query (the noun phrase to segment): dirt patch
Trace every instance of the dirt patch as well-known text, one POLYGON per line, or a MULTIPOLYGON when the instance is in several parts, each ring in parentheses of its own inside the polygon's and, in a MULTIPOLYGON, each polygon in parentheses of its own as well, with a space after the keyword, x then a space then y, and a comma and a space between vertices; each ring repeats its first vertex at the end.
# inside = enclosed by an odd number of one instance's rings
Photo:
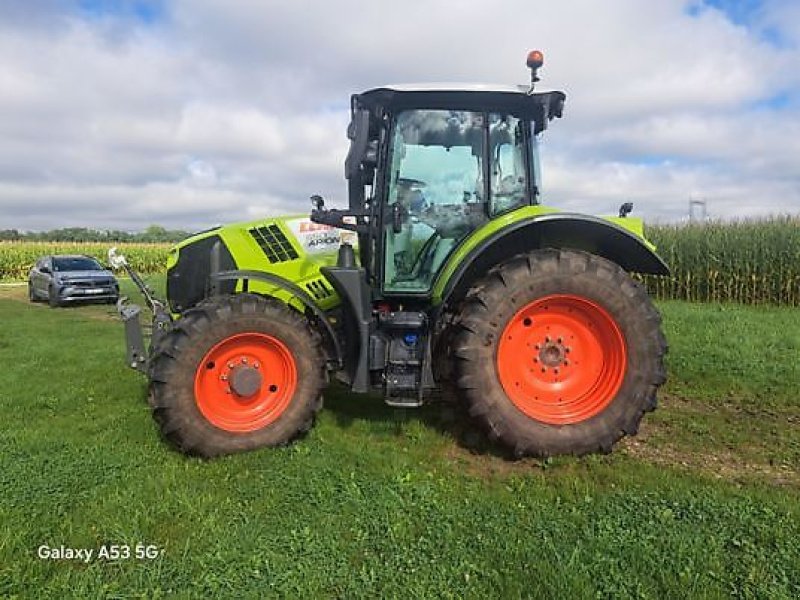
MULTIPOLYGON (((620 440, 607 460, 612 463, 620 454, 648 464, 689 471, 714 479, 738 483, 759 482, 777 486, 800 487, 800 468, 786 463, 771 464, 766 456, 763 461, 752 458, 764 453, 765 448, 746 446, 726 447, 718 442, 701 447, 667 441, 671 436, 669 432, 675 424, 659 422, 645 417, 638 435, 620 440)), ((509 460, 498 450, 470 431, 462 431, 467 428, 459 419, 457 442, 445 447, 443 458, 471 476, 490 479, 506 479, 510 476, 544 472, 555 467, 559 471, 580 469, 583 459, 559 458, 551 460, 531 459, 509 460)), ((666 394, 661 401, 659 410, 689 414, 701 421, 721 412, 728 412, 732 415, 751 412, 745 409, 722 402, 718 406, 666 394)), ((763 417, 766 411, 759 411, 759 415, 763 417)))
MULTIPOLYGON (((778 486, 800 487, 800 471, 787 464, 774 465, 744 460, 742 456, 728 450, 716 449, 702 453, 696 452, 669 444, 653 444, 645 437, 628 437, 620 441, 615 447, 612 456, 607 459, 612 462, 615 456, 623 455, 649 464, 690 471, 713 479, 739 483, 746 483, 756 481, 778 486)), ((559 464, 551 466, 550 461, 531 458, 514 461, 495 455, 472 450, 454 444, 444 451, 445 460, 458 466, 460 470, 471 476, 490 479, 504 479, 516 475, 545 472, 549 469, 556 468, 561 471, 580 467, 582 459, 556 459, 559 464)))
POLYGON ((510 476, 544 470, 545 461, 536 459, 510 460, 501 456, 483 453, 477 449, 473 450, 457 444, 453 444, 447 447, 444 452, 444 457, 447 462, 457 465, 462 472, 474 477, 493 479, 504 479, 510 476))
POLYGON ((118 319, 115 308, 111 305, 95 304, 88 303, 72 305, 52 309, 48 306, 47 302, 31 303, 28 297, 28 292, 26 284, 22 283, 15 284, 5 284, 0 287, 0 300, 9 300, 27 304, 31 310, 63 311, 72 314, 79 313, 81 317, 93 320, 101 320, 106 321, 118 319))
POLYGON ((614 450, 648 463, 691 470, 716 479, 741 482, 755 479, 779 486, 800 486, 800 471, 787 464, 773 465, 743 460, 742 456, 727 450, 716 449, 708 452, 695 452, 669 444, 654 445, 649 443, 646 437, 642 438, 633 437, 622 440, 614 450))
POLYGON ((0 285, 0 298, 18 300, 28 302, 27 289, 27 285, 24 283, 4 283, 0 285))

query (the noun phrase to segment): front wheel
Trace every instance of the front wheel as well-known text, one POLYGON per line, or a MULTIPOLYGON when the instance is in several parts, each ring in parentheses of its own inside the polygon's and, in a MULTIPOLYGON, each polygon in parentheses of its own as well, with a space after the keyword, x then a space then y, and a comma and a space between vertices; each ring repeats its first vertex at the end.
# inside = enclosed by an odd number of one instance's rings
POLYGON ((57 289, 51 285, 48 289, 48 303, 51 308, 56 308, 62 306, 62 303, 59 298, 57 289))
POLYGON ((660 317, 645 291, 617 265, 598 256, 574 250, 539 250, 510 260, 492 270, 467 298, 460 316, 460 333, 455 341, 456 381, 472 415, 487 431, 489 436, 511 449, 516 456, 543 456, 610 451, 613 444, 626 434, 635 434, 644 412, 655 409, 657 388, 665 381, 664 355, 668 346, 660 329, 660 317))
POLYGON ((317 339, 305 318, 278 301, 247 294, 242 294, 204 303, 186 312, 161 342, 151 358, 149 402, 164 437, 184 453, 208 457, 285 444, 310 429, 321 404, 320 392, 323 382, 323 360, 317 339))

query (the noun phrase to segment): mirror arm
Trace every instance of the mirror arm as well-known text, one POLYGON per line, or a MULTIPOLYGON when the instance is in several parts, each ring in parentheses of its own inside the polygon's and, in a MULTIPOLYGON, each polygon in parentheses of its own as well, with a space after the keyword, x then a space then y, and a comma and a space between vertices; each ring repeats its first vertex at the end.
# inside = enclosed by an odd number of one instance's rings
POLYGON ((369 211, 365 210, 356 211, 352 210, 328 209, 313 209, 310 216, 311 221, 317 223, 326 225, 359 233, 370 233, 369 217, 370 217, 369 211))

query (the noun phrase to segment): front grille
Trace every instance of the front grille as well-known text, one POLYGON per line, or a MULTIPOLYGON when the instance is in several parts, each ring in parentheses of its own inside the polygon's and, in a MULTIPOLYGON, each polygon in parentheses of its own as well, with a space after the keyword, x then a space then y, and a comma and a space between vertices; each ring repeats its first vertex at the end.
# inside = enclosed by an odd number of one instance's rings
MULTIPOLYGON (((220 271, 236 269, 236 265, 230 252, 219 235, 213 235, 187 244, 180 248, 177 263, 167 272, 167 293, 171 311, 178 313, 192 307, 205 298, 208 289, 211 270, 211 257, 214 244, 220 243, 220 271)), ((235 291, 236 281, 229 280, 220 282, 218 287, 220 294, 230 294, 235 291)))
POLYGON ((306 288, 313 297, 318 300, 322 300, 331 296, 333 291, 325 284, 323 279, 321 277, 320 279, 314 280, 306 284, 306 288))
POLYGON ((270 263, 276 263, 296 259, 300 256, 285 235, 276 224, 255 228, 251 228, 249 232, 266 256, 270 263))
POLYGON ((85 280, 81 281, 66 281, 65 284, 74 287, 86 288, 112 286, 113 284, 113 280, 85 280))

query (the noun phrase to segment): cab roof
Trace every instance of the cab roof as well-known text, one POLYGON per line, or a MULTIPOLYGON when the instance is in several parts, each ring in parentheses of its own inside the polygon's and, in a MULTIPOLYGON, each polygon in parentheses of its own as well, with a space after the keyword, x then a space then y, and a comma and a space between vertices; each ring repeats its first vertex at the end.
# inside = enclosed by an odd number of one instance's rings
POLYGON ((506 111, 536 121, 539 130, 544 129, 548 121, 562 116, 564 102, 567 95, 560 91, 535 91, 529 94, 529 87, 486 83, 442 83, 394 84, 374 88, 352 96, 352 107, 360 106, 377 114, 383 110, 390 112, 415 108, 463 110, 495 110, 506 111))
POLYGON ((481 82, 474 82, 470 83, 460 82, 423 82, 419 83, 401 83, 384 85, 367 91, 366 93, 376 90, 386 89, 399 92, 450 91, 456 91, 473 92, 477 91, 507 93, 519 93, 526 94, 529 88, 524 85, 512 85, 481 82))

